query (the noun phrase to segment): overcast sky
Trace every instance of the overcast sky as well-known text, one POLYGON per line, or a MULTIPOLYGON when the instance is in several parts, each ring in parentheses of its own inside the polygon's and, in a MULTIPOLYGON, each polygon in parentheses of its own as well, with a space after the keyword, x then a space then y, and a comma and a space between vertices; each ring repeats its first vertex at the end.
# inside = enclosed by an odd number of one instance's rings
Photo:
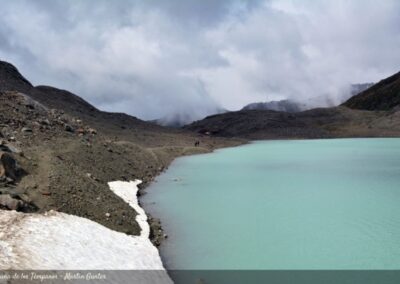
POLYGON ((34 85, 45 84, 67 89, 81 96, 101 109, 126 112, 144 119, 153 119, 176 113, 188 113, 196 118, 213 112, 219 107, 236 110, 251 102, 288 98, 298 100, 306 100, 321 95, 338 100, 350 83, 375 82, 400 70, 400 1, 396 0, 300 0, 267 0, 261 1, 229 0, 137 0, 95 1, 73 0, 0 0, 0 58, 14 64, 34 85))

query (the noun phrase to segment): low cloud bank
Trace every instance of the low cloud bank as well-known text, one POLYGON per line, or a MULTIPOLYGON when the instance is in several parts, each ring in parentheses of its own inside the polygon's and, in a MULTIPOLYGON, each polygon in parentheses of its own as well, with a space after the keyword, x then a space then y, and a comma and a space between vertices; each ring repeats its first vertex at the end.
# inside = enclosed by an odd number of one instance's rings
POLYGON ((287 99, 297 101, 313 102, 313 98, 324 97, 315 105, 343 101, 352 83, 375 82, 398 71, 400 36, 400 1, 388 0, 383 2, 359 0, 317 1, 267 0, 195 1, 173 0, 167 2, 154 0, 148 1, 124 0, 117 3, 103 0, 93 3, 89 1, 30 0, 16 0, 3 3, 0 12, 0 58, 10 61, 20 67, 21 71, 36 84, 52 85, 73 91, 104 110, 126 112, 147 120, 173 116, 188 117, 193 120, 215 112, 219 109, 238 110, 248 103, 287 99))

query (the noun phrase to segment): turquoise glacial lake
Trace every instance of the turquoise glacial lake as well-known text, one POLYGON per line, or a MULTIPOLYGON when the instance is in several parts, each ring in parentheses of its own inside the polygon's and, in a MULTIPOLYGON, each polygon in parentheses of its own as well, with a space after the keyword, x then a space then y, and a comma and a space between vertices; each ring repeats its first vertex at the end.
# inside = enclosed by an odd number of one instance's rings
POLYGON ((361 269, 400 269, 400 139, 333 139, 329 140, 264 141, 238 147, 225 149, 209 154, 190 156, 177 159, 164 174, 160 175, 141 199, 144 208, 153 215, 160 218, 168 238, 161 246, 161 253, 167 269, 206 269, 278 270, 361 269))

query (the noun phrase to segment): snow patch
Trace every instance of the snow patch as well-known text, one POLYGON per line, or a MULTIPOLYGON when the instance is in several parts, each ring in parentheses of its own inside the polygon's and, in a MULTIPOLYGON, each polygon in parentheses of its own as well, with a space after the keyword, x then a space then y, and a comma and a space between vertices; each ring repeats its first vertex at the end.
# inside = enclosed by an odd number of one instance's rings
POLYGON ((148 239, 150 230, 144 210, 138 204, 137 195, 139 181, 129 182, 118 182, 109 183, 112 191, 129 203, 138 213, 136 219, 141 228, 141 236, 131 236, 111 230, 97 223, 87 219, 63 213, 52 211, 42 214, 25 214, 13 211, 0 210, 0 269, 49 270, 155 270, 159 271, 153 283, 172 283, 164 268, 157 249, 148 239))

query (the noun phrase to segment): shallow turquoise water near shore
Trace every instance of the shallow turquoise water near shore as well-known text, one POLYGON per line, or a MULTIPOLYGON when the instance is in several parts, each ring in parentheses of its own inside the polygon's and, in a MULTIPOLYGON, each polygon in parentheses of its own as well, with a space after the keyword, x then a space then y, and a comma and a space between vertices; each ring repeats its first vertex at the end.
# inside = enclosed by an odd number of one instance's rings
POLYGON ((170 269, 400 269, 400 139, 333 139, 326 140, 270 141, 257 142, 244 146, 220 150, 214 153, 180 158, 150 186, 141 201, 146 210, 161 219, 164 228, 169 237, 160 248, 166 267, 170 269))

